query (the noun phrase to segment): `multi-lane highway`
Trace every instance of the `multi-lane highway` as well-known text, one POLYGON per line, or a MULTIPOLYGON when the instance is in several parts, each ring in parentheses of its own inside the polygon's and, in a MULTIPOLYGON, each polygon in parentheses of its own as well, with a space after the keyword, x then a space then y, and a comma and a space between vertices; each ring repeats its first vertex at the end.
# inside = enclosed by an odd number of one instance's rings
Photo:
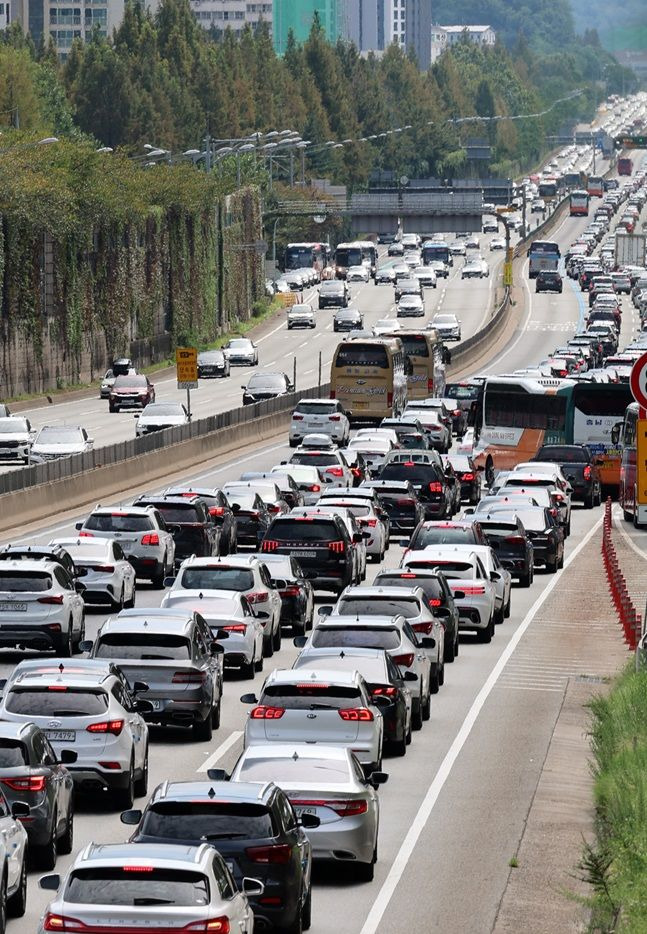
MULTIPOLYGON (((538 574, 531 589, 513 588, 512 615, 498 629, 490 645, 477 644, 469 635, 462 639, 459 659, 447 668, 445 685, 433 701, 431 719, 415 737, 405 759, 384 759, 390 782, 380 790, 381 818, 378 860, 374 882, 358 886, 341 871, 316 871, 312 931, 317 934, 337 933, 341 921, 348 934, 433 930, 460 934, 490 930, 506 883, 509 858, 516 850, 561 702, 560 680, 566 677, 571 663, 566 660, 549 686, 541 686, 519 659, 544 600, 559 584, 561 577, 538 574)), ((260 687, 263 675, 257 674, 253 685, 233 678, 226 681, 221 725, 210 744, 197 743, 183 731, 152 730, 149 789, 163 780, 202 778, 209 766, 231 767, 239 752, 246 710, 238 695, 260 687)), ((524 266, 525 309, 519 326, 487 369, 500 373, 537 362, 576 331, 583 304, 579 292, 566 278, 563 295, 535 295, 524 266)), ((311 348, 321 349, 327 364, 337 339, 330 329, 330 312, 324 311, 314 334, 286 333, 284 322, 270 326, 260 338, 261 366, 290 370, 290 354, 302 355, 299 371, 305 380, 317 365, 311 348)), ((243 470, 266 469, 284 459, 289 453, 285 433, 260 445, 252 446, 182 478, 215 487, 238 477, 243 470)), ((465 337, 477 330, 486 314, 494 279, 459 281, 460 261, 447 285, 443 308, 461 314, 465 337)), ((75 830, 75 851, 87 841, 122 841, 129 835, 108 803, 79 802, 75 830)), ((365 314, 367 323, 394 313, 391 287, 355 286, 353 301, 365 314)), ((230 406, 239 399, 238 369, 229 382, 209 384, 195 395, 198 414, 230 406)), ((599 520, 599 511, 576 510, 567 547, 567 565, 588 543, 599 520)), ((90 430, 98 432, 104 424, 130 425, 130 415, 109 416, 98 399, 68 404, 90 430)), ((17 540, 44 542, 72 532, 79 515, 65 515, 22 530, 17 540)), ((10 924, 9 931, 33 931, 48 897, 36 887, 36 873, 31 873, 26 917, 10 924)), ((566 218, 553 234, 566 248, 587 223, 586 219, 566 218)), ((286 637, 281 650, 265 667, 290 667, 297 651, 286 637)), ((631 338, 635 324, 630 303, 625 300, 621 346, 631 338)), ((542 648, 559 656, 561 635, 557 628, 545 632, 542 648)), ((138 606, 159 606, 160 594, 142 585, 137 598, 138 606)), ((87 637, 92 638, 106 614, 99 612, 87 614, 87 637)), ((6 652, 1 659, 0 676, 5 677, 22 656, 6 652)), ((403 552, 392 545, 383 566, 396 567, 403 552)), ((428 316, 444 293, 441 285, 428 295, 428 316)), ((174 397, 174 382, 157 384, 160 397, 174 397)), ((72 858, 60 856, 58 868, 63 871, 72 858)), ((168 480, 176 479, 170 466, 168 480)))

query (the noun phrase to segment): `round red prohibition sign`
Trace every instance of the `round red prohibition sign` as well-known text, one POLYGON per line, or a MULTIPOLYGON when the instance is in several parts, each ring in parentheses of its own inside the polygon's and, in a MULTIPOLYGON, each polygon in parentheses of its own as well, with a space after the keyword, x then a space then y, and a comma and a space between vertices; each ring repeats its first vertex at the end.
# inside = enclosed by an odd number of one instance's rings
POLYGON ((642 408, 647 409, 647 353, 645 353, 637 359, 632 368, 630 379, 630 386, 632 394, 635 400, 642 408))

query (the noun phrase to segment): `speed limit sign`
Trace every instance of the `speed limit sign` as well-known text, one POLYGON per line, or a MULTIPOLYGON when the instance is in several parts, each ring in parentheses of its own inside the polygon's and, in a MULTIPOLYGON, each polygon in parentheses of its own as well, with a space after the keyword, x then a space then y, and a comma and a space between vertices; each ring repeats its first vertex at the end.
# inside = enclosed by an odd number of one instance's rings
POLYGON ((645 353, 637 359, 632 368, 630 379, 630 386, 633 397, 642 409, 647 410, 647 353, 645 353))

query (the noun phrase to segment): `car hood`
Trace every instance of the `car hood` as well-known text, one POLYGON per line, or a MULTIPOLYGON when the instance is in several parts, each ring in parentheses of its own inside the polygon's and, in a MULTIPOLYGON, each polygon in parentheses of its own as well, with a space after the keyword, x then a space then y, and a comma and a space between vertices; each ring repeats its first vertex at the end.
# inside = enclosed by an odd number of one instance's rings
POLYGON ((76 442, 72 443, 48 443, 34 444, 32 447, 32 453, 45 455, 50 454, 58 454, 62 455, 67 454, 83 453, 86 448, 85 443, 81 442, 76 442))
POLYGON ((170 426, 177 425, 182 425, 186 423, 185 417, 180 415, 172 416, 161 415, 157 416, 153 415, 147 416, 142 415, 138 420, 138 426, 157 425, 166 425, 170 426))
POLYGON ((28 432, 10 432, 0 434, 0 447, 2 447, 3 442, 10 441, 18 441, 22 442, 30 440, 30 436, 28 432))

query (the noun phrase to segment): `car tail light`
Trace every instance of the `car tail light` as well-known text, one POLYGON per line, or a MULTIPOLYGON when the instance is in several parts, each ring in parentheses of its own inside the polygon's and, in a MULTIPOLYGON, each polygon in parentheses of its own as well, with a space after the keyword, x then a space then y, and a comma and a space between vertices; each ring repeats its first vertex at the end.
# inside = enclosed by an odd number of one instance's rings
POLYGON ((199 671, 178 671, 174 672, 172 679, 172 684, 202 684, 206 677, 205 672, 199 671))
POLYGON ((361 799, 357 800, 330 800, 320 799, 306 800, 294 798, 290 800, 294 807, 299 807, 303 806, 312 807, 326 807, 336 812, 339 816, 344 817, 354 816, 366 813, 368 809, 368 805, 367 801, 361 799))
POLYGON ((319 484, 314 484, 309 486, 308 485, 307 490, 310 492, 320 492, 321 488, 319 484))
POLYGON ((53 595, 50 596, 38 598, 37 602, 41 604, 56 605, 62 605, 64 601, 64 595, 53 595))
POLYGON ((592 470, 591 472, 591 466, 587 465, 584 468, 583 473, 583 477, 586 481, 591 479, 592 470))
POLYGON ((485 585, 469 585, 467 586, 461 585, 458 589, 462 590, 465 594, 467 596, 481 595, 485 593, 485 585))
POLYGON ((370 685, 370 691, 373 696, 395 696, 397 693, 397 688, 392 686, 374 685, 370 685))
POLYGON ((154 872, 154 867, 150 865, 128 865, 122 867, 122 872, 145 873, 150 873, 154 872))
POLYGON ((46 783, 46 777, 42 775, 40 776, 31 776, 23 778, 6 778, 1 780, 3 784, 15 791, 40 792, 44 790, 46 783))
POLYGON ((434 386, 433 380, 432 378, 428 378, 427 385, 427 389, 429 394, 431 395, 433 394, 434 386))
POLYGON ((246 595, 247 599, 250 604, 255 604, 267 601, 268 599, 268 592, 263 591, 261 592, 256 592, 246 595))
POLYGON ((96 565, 92 566, 92 570, 100 572, 113 573, 115 569, 113 565, 96 565))
POLYGON ((335 399, 336 397, 336 391, 331 389, 330 394, 329 394, 331 399, 335 399))
POLYGON ((369 518, 367 519, 359 519, 359 524, 363 526, 367 526, 373 528, 377 526, 378 519, 374 518, 369 518))
POLYGON ((88 930, 87 926, 81 921, 67 916, 56 914, 51 912, 47 912, 44 919, 43 926, 45 931, 62 932, 83 932, 88 930))
POLYGON ((84 531, 80 531, 79 536, 80 537, 95 537, 93 533, 92 532, 84 531))
POLYGON ((361 476, 362 472, 360 468, 356 467, 352 467, 351 470, 352 475, 357 478, 361 476))
POLYGON ((342 720, 346 721, 361 722, 370 722, 374 720, 373 712, 366 708, 362 707, 360 708, 347 708, 339 709, 338 713, 342 720))
POLYGON ((458 417, 461 415, 461 410, 459 409, 455 409, 457 410, 453 410, 453 416, 458 417))
POLYGON ((178 930, 181 934, 182 931, 187 932, 210 932, 210 934, 230 934, 231 929, 229 919, 222 915, 221 917, 193 922, 178 930))
POLYGON ((325 473, 329 474, 336 477, 343 477, 343 469, 340 467, 330 467, 325 469, 325 473))
POLYGON ((552 499, 557 501, 560 502, 564 500, 564 495, 561 493, 556 492, 551 494, 552 495, 552 499))
POLYGON ((219 627, 219 629, 229 632, 242 633, 243 635, 246 631, 247 625, 243 623, 241 624, 235 624, 227 625, 219 627))
POLYGON ((443 488, 441 483, 435 481, 430 483, 429 484, 429 491, 433 493, 442 493, 443 488))
POLYGON ((341 420, 341 416, 339 415, 330 415, 329 417, 329 421, 335 422, 339 422, 341 420))
POLYGON ((558 516, 558 509, 555 507, 554 507, 549 510, 549 511, 551 515, 555 518, 558 516))
POLYGON ((91 724, 86 728, 87 732, 99 734, 105 734, 109 733, 116 736, 121 734, 124 724, 123 718, 118 720, 104 721, 91 724))
POLYGON ((245 848, 245 855, 253 862, 268 864, 280 864, 284 865, 289 862, 292 850, 290 844, 280 844, 275 845, 252 847, 245 848))
POLYGON ((390 392, 387 392, 387 407, 391 407, 393 403, 393 392, 388 391, 390 392))
POLYGON ((304 419, 303 415, 297 414, 293 414, 292 419, 295 421, 300 421, 304 419))
POLYGON ((213 506, 209 508, 209 514, 212 516, 220 516, 224 515, 224 507, 220 506, 213 506))
POLYGON ((155 546, 159 545, 159 535, 156 533, 148 533, 143 536, 141 540, 141 544, 149 546, 155 546))
POLYGON ((345 541, 334 541, 329 543, 329 548, 332 552, 337 554, 341 554, 345 552, 345 541))
POLYGON ((253 708, 250 713, 250 719, 257 719, 274 720, 279 719, 286 713, 284 708, 262 705, 260 705, 253 708))
POLYGON ((415 655, 414 653, 405 653, 393 657, 393 661, 399 666, 405 667, 409 667, 413 664, 415 655))
POLYGON ((264 540, 261 544, 261 551, 266 552, 271 552, 276 551, 279 545, 279 542, 275 540, 264 540))
POLYGON ((295 597, 299 596, 300 592, 299 586, 289 586, 285 589, 278 591, 282 597, 295 597))
POLYGON ((462 481, 466 482, 470 482, 474 480, 474 474, 472 473, 463 473, 461 477, 462 481))
POLYGON ((413 623, 412 627, 415 632, 420 633, 426 635, 431 635, 433 628, 433 622, 419 622, 417 623, 413 623))
POLYGON ((279 505, 274 503, 270 503, 267 508, 270 513, 275 514, 279 512, 280 511, 280 507, 279 505))
POLYGON ((413 500, 409 498, 404 498, 396 500, 396 504, 398 505, 405 506, 409 506, 413 504, 413 500))
POLYGON ((525 540, 523 536, 517 535, 510 535, 512 536, 507 536, 503 539, 505 543, 517 545, 523 544, 525 540))

